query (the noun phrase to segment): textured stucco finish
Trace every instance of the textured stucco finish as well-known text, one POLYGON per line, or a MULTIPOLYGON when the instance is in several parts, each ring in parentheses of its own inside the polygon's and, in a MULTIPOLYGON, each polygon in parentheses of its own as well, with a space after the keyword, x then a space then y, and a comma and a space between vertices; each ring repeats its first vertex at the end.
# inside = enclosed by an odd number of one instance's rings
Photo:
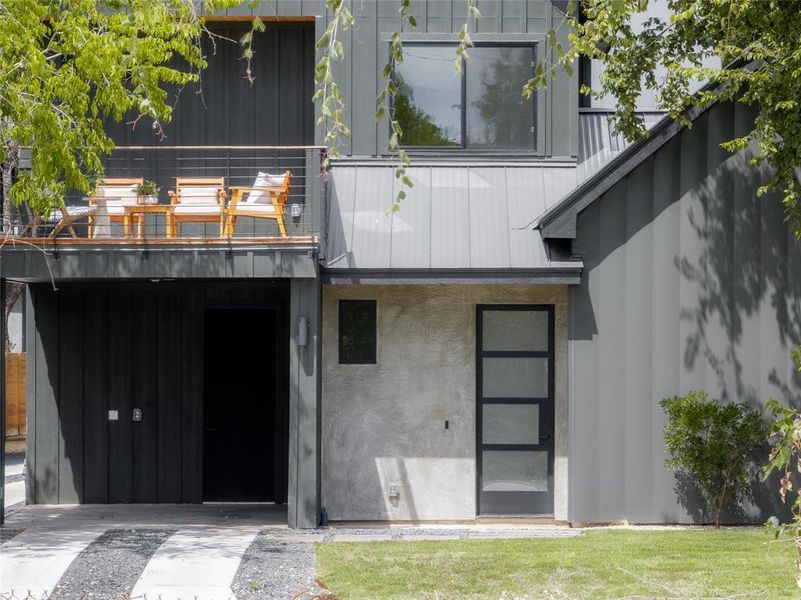
POLYGON ((566 407, 567 328, 566 313, 567 287, 550 285, 390 285, 323 286, 322 502, 333 520, 455 520, 476 518, 475 427, 475 305, 498 303, 555 305, 556 337, 556 412, 555 517, 567 517, 566 407), (339 365, 338 360, 338 299, 377 299, 378 330, 377 365, 339 365), (397 499, 389 498, 389 484, 397 481, 401 491, 397 499))

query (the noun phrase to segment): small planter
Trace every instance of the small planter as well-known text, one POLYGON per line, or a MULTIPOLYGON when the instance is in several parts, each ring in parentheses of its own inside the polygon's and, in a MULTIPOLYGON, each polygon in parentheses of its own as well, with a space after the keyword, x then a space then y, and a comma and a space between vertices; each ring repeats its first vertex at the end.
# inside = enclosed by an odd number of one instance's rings
POLYGON ((137 203, 141 205, 158 204, 158 197, 159 189, 153 181, 145 181, 136 187, 135 192, 137 196, 137 203))

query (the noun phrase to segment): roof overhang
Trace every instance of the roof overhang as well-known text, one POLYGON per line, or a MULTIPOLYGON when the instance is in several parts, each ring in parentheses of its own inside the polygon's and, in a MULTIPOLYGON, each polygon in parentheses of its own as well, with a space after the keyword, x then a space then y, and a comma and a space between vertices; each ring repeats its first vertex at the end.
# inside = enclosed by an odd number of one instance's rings
POLYGON ((424 270, 404 269, 324 269, 321 274, 322 283, 332 285, 411 285, 444 284, 460 285, 467 284, 496 285, 523 284, 546 284, 579 285, 583 263, 579 261, 571 261, 540 268, 520 269, 428 269, 424 270))
POLYGON ((318 274, 316 240, 306 243, 274 243, 268 246, 254 243, 168 245, 164 244, 131 244, 123 246, 58 244, 34 245, 7 242, 0 252, 0 277, 25 282, 52 282, 76 280, 191 279, 292 278, 317 278, 318 274))
MULTIPOLYGON (((615 184, 636 168, 639 164, 683 130, 685 126, 675 121, 668 115, 647 132, 645 137, 628 147, 582 184, 545 212, 539 218, 537 227, 540 231, 543 239, 572 239, 576 237, 576 223, 578 214, 607 191, 615 184)), ((687 111, 687 117, 691 122, 710 107, 702 109, 693 108, 687 111)))
MULTIPOLYGON (((568 194, 540 216, 536 228, 540 230, 543 240, 554 239, 574 239, 576 235, 576 224, 578 214, 607 191, 657 150, 686 128, 667 115, 649 130, 644 137, 625 149, 586 181, 568 194)), ((684 117, 691 122, 715 105, 717 100, 702 108, 690 107, 684 112, 684 117)), ((761 61, 747 62, 735 60, 725 68, 755 70, 761 61)), ((702 87, 696 95, 717 88, 720 84, 712 82, 702 87)))

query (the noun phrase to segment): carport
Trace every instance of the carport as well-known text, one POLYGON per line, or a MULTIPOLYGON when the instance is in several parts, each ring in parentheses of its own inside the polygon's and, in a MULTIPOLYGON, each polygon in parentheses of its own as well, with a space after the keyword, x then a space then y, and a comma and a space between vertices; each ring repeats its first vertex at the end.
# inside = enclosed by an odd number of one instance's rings
POLYGON ((319 280, 317 274, 315 240, 288 240, 208 242, 180 246, 133 240, 116 246, 84 243, 4 246, 0 258, 0 278, 28 283, 26 306, 29 347, 28 389, 27 502, 31 504, 252 502, 286 504, 289 526, 316 527, 319 513, 318 446, 319 280))

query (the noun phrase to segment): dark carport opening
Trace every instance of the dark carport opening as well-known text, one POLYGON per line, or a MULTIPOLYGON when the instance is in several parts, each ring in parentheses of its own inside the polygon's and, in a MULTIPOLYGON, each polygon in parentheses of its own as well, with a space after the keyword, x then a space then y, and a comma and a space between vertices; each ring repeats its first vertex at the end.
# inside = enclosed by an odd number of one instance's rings
POLYGON ((284 382, 288 366, 288 344, 283 310, 276 308, 207 308, 204 313, 203 426, 203 502, 266 502, 285 503, 287 494, 288 426, 288 396, 284 382))

